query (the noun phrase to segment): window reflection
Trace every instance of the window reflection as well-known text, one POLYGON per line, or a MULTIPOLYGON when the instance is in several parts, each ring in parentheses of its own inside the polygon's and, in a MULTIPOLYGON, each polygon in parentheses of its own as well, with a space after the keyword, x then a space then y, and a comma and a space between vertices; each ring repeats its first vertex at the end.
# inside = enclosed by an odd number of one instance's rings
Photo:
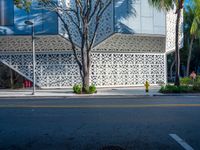
POLYGON ((31 9, 30 13, 28 13, 24 10, 13 6, 13 0, 0 0, 0 26, 0 35, 6 35, 10 34, 10 35, 14 34, 19 35, 24 35, 31 34, 31 27, 24 24, 24 21, 29 20, 34 21, 35 29, 35 34, 58 34, 58 21, 56 13, 54 12, 49 11, 40 9, 32 9, 38 6, 37 0, 34 0, 31 9))
POLYGON ((5 26, 9 25, 13 25, 13 0, 0 0, 0 25, 5 26))

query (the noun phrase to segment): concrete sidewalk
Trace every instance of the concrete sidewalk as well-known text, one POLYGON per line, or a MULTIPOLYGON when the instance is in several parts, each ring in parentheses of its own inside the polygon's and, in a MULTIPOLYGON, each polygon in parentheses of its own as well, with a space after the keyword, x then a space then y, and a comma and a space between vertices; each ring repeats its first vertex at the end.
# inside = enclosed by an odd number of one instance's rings
POLYGON ((73 89, 40 89, 36 90, 36 94, 34 95, 32 95, 32 89, 18 89, 14 90, 8 89, 1 89, 0 92, 0 98, 7 97, 29 97, 81 97, 94 96, 92 97, 101 96, 152 96, 158 94, 158 92, 160 88, 159 86, 153 86, 155 87, 151 87, 149 93, 146 93, 144 89, 144 87, 137 87, 119 88, 98 88, 97 91, 99 91, 95 94, 74 94, 72 90, 73 89))

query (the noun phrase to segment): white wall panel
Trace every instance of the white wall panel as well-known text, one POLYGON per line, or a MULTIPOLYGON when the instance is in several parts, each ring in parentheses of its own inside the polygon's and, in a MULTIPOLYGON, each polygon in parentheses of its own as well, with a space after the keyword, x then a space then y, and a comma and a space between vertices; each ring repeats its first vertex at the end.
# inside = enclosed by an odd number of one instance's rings
POLYGON ((141 12, 141 16, 152 17, 153 15, 153 8, 149 5, 148 0, 141 0, 140 6, 141 12))
MULTIPOLYGON (((165 54, 134 53, 92 53, 92 63, 91 70, 90 83, 92 83, 99 87, 129 86, 142 85, 142 87, 146 80, 148 80, 152 86, 153 85, 167 82, 165 76, 166 74, 165 69, 166 65, 165 54)), ((77 83, 81 83, 81 81, 79 73, 79 69, 76 63, 72 51, 67 53, 41 53, 36 55, 36 81, 37 85, 43 88, 62 88, 71 87, 77 83)), ((31 81, 33 76, 32 55, 23 53, 25 54, 8 54, 0 55, 0 61, 2 62, 31 81)))
POLYGON ((154 29, 153 31, 154 27, 152 17, 141 17, 141 32, 143 33, 154 34, 154 29))
POLYGON ((120 0, 116 0, 115 11, 115 23, 116 21, 115 30, 116 32, 127 33, 149 34, 158 34, 165 35, 165 13, 162 11, 158 11, 154 8, 149 5, 148 0, 137 0, 135 3, 135 0, 129 0, 124 1, 120 0), (129 10, 127 13, 127 8, 129 8, 129 10), (128 7, 126 6, 130 4, 130 6, 128 7))

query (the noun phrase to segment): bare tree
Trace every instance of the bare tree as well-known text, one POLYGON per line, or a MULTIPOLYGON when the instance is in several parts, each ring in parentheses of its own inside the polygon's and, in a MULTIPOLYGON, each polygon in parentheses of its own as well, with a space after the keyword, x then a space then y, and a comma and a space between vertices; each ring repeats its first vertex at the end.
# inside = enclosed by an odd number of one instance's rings
MULTIPOLYGON (((66 3, 66 0, 60 0, 60 3, 58 3, 54 0, 38 0, 42 9, 45 9, 56 12, 59 18, 62 23, 65 30, 68 36, 68 38, 67 38, 70 42, 72 47, 73 53, 80 70, 80 74, 82 81, 83 88, 83 92, 87 92, 86 91, 89 86, 89 81, 91 62, 91 51, 93 48, 100 24, 101 19, 105 11, 109 6, 111 4, 112 0, 73 0, 68 2, 70 3, 66 3), (75 43, 77 43, 74 38, 73 31, 74 30, 78 31, 78 36, 80 36, 80 44, 79 42, 80 47, 75 43), (78 57, 78 50, 76 49, 80 49, 81 58, 78 57), (92 26, 93 28, 90 27, 92 26)), ((22 8, 22 7, 27 9, 27 4, 30 5, 30 0, 15 0, 15 4, 20 7, 22 8)))

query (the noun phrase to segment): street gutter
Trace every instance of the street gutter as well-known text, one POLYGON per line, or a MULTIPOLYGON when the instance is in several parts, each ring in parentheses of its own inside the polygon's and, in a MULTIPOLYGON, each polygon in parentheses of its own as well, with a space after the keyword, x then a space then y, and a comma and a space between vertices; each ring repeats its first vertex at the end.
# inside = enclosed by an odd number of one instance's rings
POLYGON ((79 94, 81 95, 76 94, 66 95, 30 95, 32 94, 28 95, 0 95, 0 99, 4 99, 7 98, 5 99, 13 98, 17 99, 18 98, 33 98, 31 99, 36 98, 139 98, 156 97, 162 97, 173 96, 177 97, 178 95, 178 97, 189 96, 196 96, 194 97, 200 96, 200 93, 194 94, 186 93, 188 94, 154 94, 138 95, 129 95, 131 94, 127 95, 123 94, 119 95, 94 95, 88 94, 90 95, 84 94, 79 94))
POLYGON ((5 99, 14 98, 123 98, 121 97, 126 98, 140 98, 147 97, 151 97, 154 95, 72 95, 74 96, 70 95, 72 96, 62 95, 51 95, 53 96, 49 95, 13 95, 7 96, 8 95, 4 96, 0 96, 0 99, 4 99, 7 98, 5 99))

